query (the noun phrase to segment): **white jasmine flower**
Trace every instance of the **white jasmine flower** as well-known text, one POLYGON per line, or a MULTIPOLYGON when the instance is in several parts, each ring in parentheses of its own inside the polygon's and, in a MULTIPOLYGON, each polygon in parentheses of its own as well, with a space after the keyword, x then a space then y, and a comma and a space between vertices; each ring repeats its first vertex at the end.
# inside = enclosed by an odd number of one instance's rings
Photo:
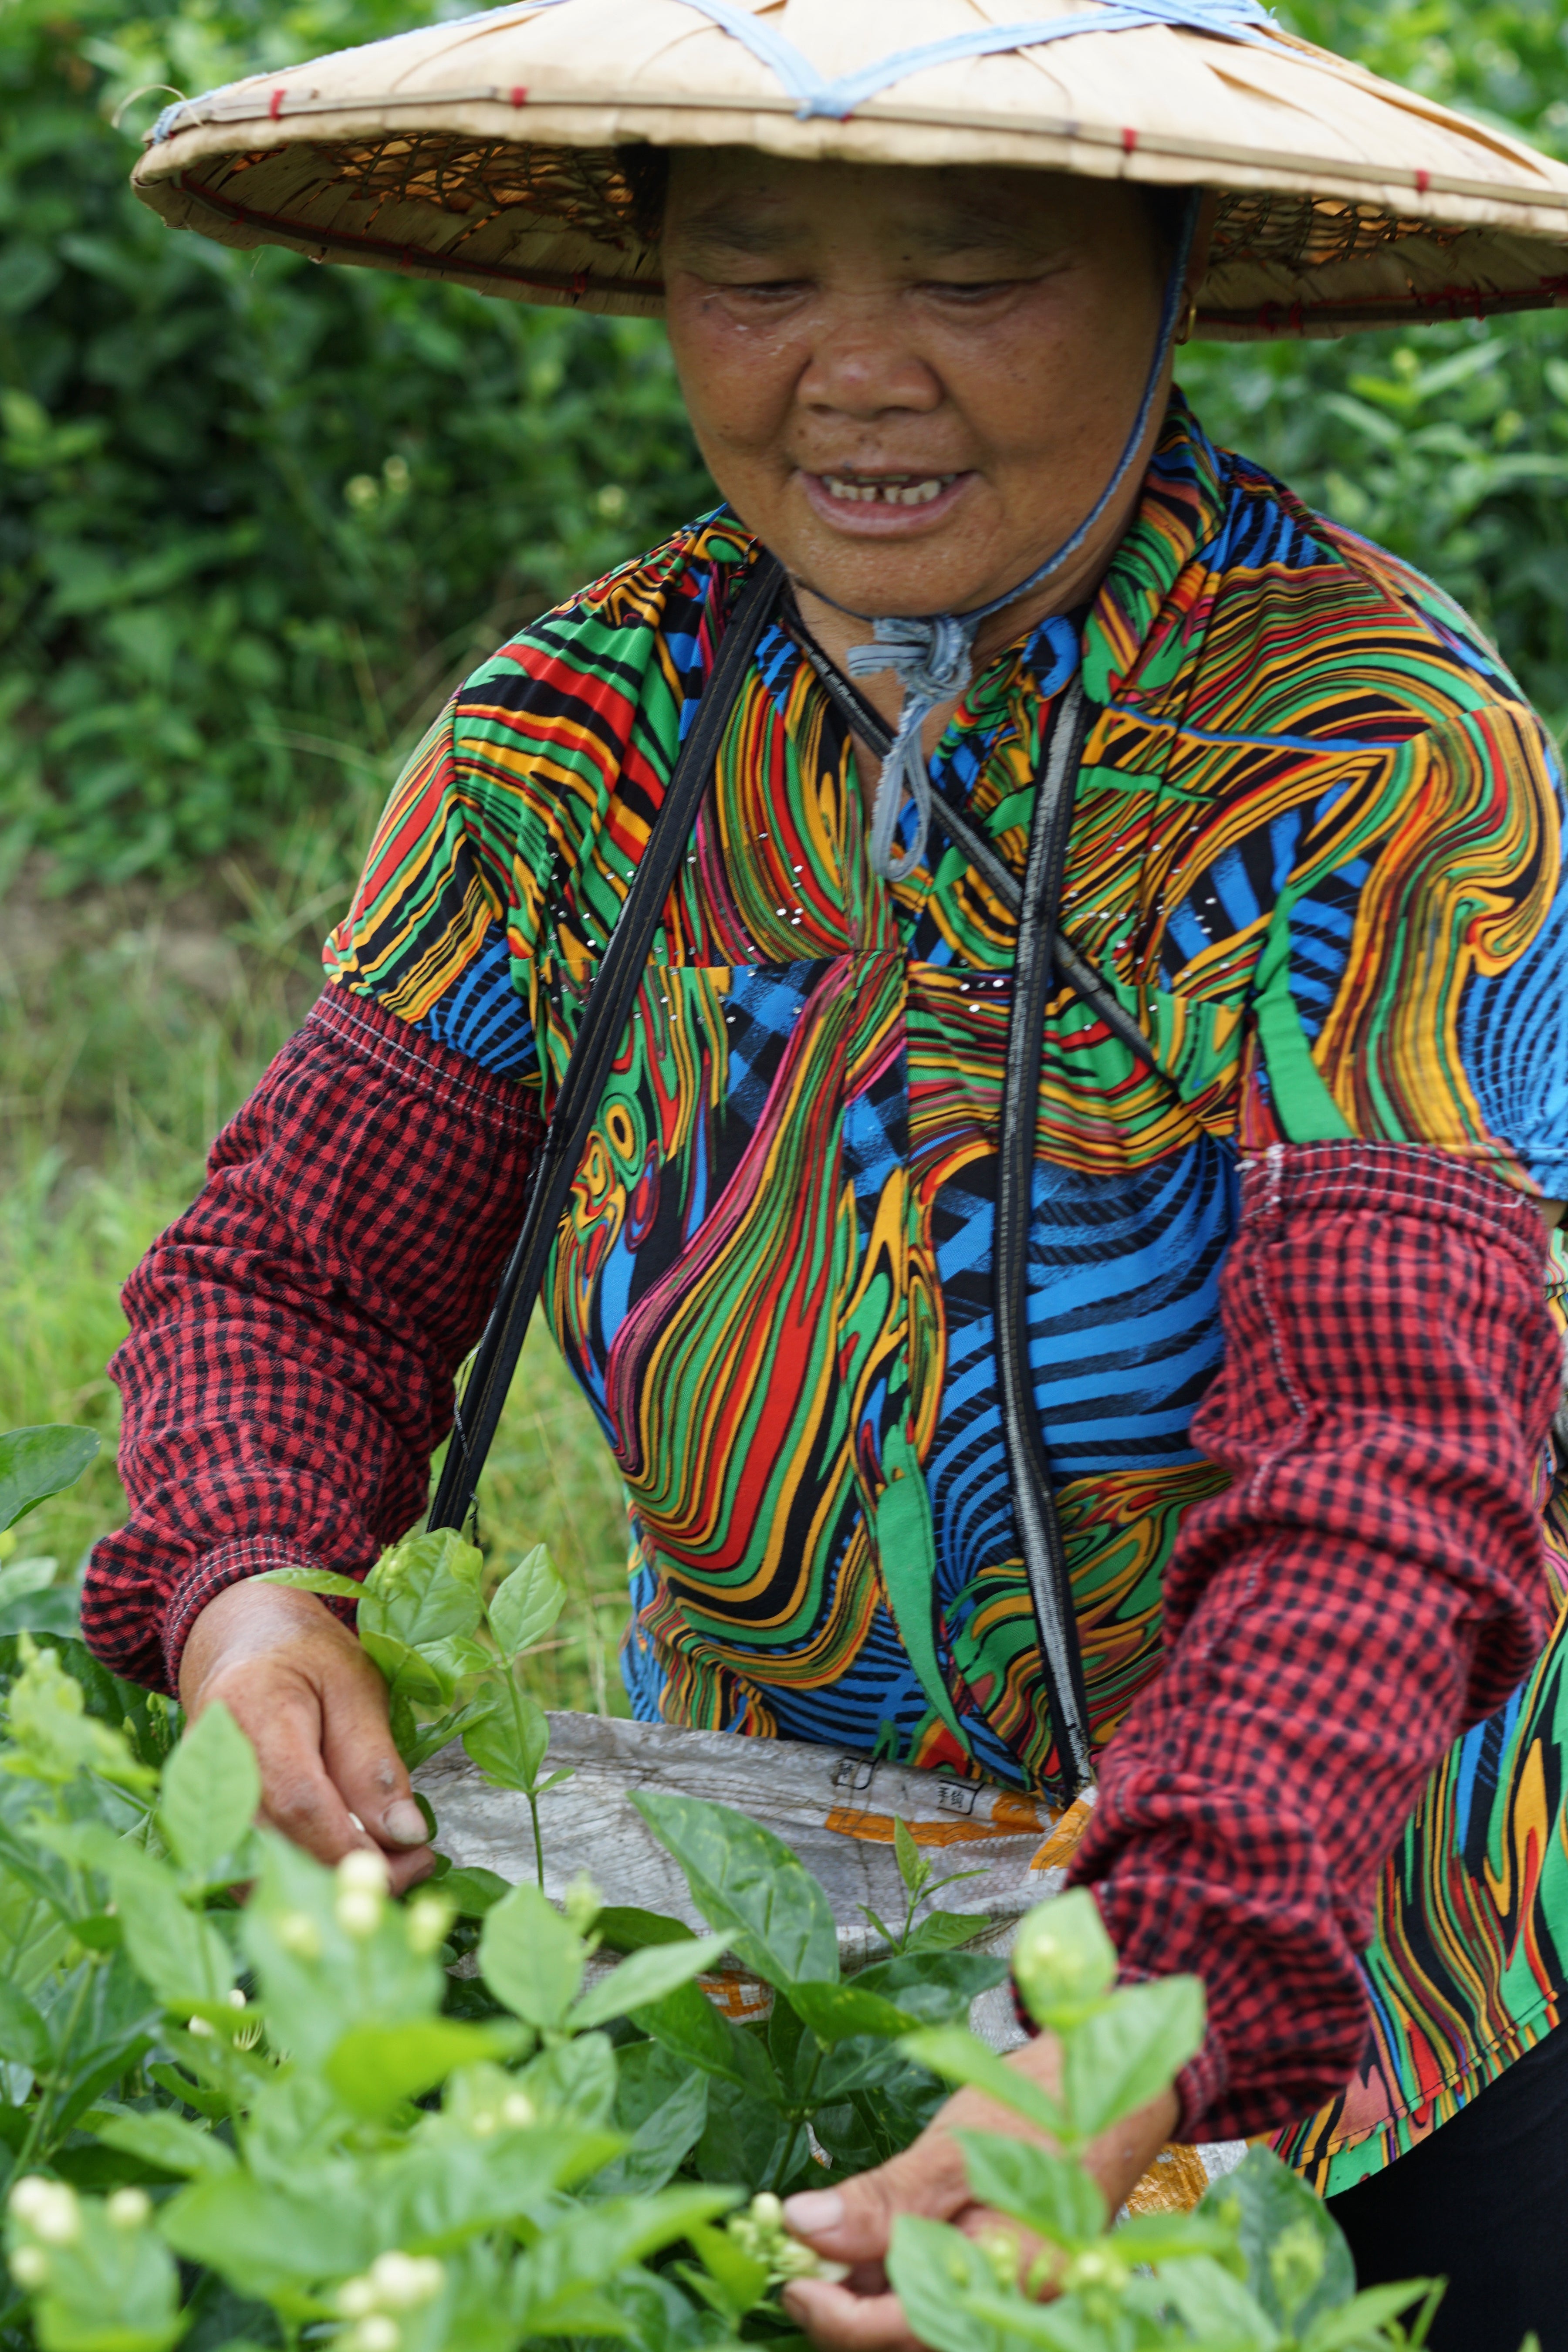
POLYGON ((34 2175, 26 2177, 13 2189, 9 2201, 12 2212, 37 2238, 50 2245, 67 2245, 75 2242, 82 2231, 80 2210, 76 2193, 69 2186, 34 2175))

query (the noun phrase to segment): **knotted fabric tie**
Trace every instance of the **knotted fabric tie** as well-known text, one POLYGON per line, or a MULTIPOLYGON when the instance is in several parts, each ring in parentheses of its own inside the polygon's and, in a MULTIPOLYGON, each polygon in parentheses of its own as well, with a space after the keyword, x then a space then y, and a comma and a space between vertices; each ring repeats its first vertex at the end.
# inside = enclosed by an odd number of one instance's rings
POLYGON ((873 870, 894 884, 907 878, 923 860, 930 824, 931 786, 921 739, 924 721, 940 704, 963 695, 973 677, 973 646, 983 614, 876 619, 872 641, 848 648, 846 664, 852 677, 865 678, 890 670, 899 677, 904 695, 897 730, 882 766, 873 804, 869 855, 873 870), (915 835, 904 856, 894 855, 894 839, 906 789, 916 812, 915 835))

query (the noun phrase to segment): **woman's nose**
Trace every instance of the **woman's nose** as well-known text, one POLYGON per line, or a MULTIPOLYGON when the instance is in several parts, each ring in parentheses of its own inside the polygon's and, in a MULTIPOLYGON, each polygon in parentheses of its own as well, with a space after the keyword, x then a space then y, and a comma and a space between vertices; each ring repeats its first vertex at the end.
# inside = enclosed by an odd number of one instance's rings
POLYGON ((797 382, 797 397, 805 405, 868 421, 892 410, 928 413, 941 404, 944 390, 935 372, 914 347, 893 310, 851 295, 831 307, 814 339, 810 357, 797 382))

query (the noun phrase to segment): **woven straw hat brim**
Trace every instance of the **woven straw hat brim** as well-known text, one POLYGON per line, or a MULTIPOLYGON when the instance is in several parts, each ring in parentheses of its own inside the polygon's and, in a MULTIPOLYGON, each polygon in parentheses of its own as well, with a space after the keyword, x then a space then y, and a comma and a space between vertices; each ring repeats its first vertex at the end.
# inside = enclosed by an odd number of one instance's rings
MULTIPOLYGON (((1225 339, 1319 334, 1568 303, 1568 169, 1506 134, 1468 120, 1268 26, 1240 41, 1163 24, 1078 34, 1025 48, 920 66, 856 103, 847 119, 805 112, 773 65, 687 0, 525 0, 520 5, 433 26, 236 84, 167 110, 132 175, 138 194, 168 222, 239 247, 274 242, 326 259, 447 278, 488 293, 607 311, 656 314, 663 305, 657 248, 616 153, 627 144, 749 146, 784 156, 919 165, 1004 164, 1223 192, 1194 331, 1225 339)), ((729 0, 765 35, 782 37, 823 82, 861 73, 889 55, 1016 22, 1093 16, 1100 0, 729 0)))

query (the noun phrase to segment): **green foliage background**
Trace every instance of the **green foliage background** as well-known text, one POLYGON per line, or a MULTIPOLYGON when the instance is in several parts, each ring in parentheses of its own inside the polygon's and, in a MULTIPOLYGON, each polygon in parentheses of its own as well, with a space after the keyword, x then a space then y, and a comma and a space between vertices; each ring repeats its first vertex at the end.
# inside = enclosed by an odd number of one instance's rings
MULTIPOLYGON (((147 83, 188 90, 399 28, 429 0, 0 0, 0 888, 31 848, 47 851, 52 887, 119 881, 268 841, 305 811, 362 806, 462 667, 527 614, 700 507, 708 497, 658 326, 537 310, 374 273, 314 268, 280 250, 241 256, 166 230, 126 192, 135 137, 163 100, 147 83)), ((1413 558, 1479 609, 1553 718, 1568 713, 1568 540, 1562 509, 1568 448, 1568 361, 1563 321, 1550 315, 1493 329, 1449 328, 1325 346, 1192 350, 1182 372, 1209 422, 1332 511, 1413 558)), ((1568 0, 1289 0, 1294 26, 1416 86, 1560 147, 1568 136, 1568 0)))

